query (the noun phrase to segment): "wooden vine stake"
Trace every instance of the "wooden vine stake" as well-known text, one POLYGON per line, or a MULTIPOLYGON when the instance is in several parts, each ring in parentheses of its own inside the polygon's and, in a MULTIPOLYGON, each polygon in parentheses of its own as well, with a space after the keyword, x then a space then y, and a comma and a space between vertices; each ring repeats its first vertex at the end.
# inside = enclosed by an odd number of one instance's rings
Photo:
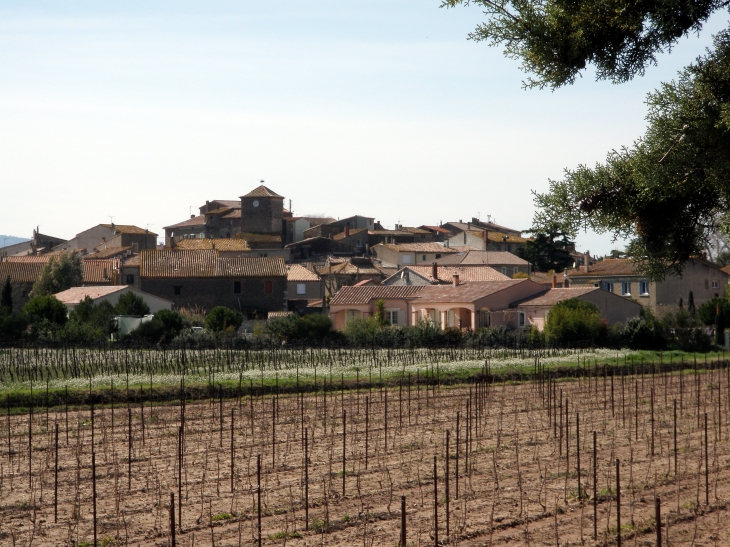
POLYGON ((661 505, 660 498, 656 497, 655 500, 655 512, 656 534, 656 543, 657 547, 661 547, 662 543, 661 528, 661 505))
POLYGON ((176 537, 175 514, 175 495, 172 491, 170 494, 170 511, 169 513, 170 527, 171 547, 176 547, 176 537))
POLYGON ((305 500, 305 530, 309 530, 309 483, 309 466, 308 443, 308 428, 305 428, 304 443, 304 478, 305 500))
POLYGON ((434 524, 434 547, 439 547, 438 532, 438 503, 437 480, 437 458, 434 454, 433 459, 433 478, 434 498, 433 502, 434 506, 434 512, 433 516, 434 524))
POLYGON ((257 533, 257 543, 259 547, 261 547, 262 543, 261 524, 261 456, 259 453, 257 456, 257 533))
POLYGON ((621 526, 620 503, 620 462, 617 457, 615 464, 616 464, 616 505, 617 539, 617 547, 621 547, 621 526))
POLYGON ((58 509, 58 435, 59 431, 58 424, 56 421, 55 426, 55 430, 54 441, 55 445, 54 454, 55 458, 54 471, 54 523, 57 523, 58 509))
POLYGON ((400 538, 399 547, 406 547, 406 498, 403 494, 401 497, 401 523, 400 538))

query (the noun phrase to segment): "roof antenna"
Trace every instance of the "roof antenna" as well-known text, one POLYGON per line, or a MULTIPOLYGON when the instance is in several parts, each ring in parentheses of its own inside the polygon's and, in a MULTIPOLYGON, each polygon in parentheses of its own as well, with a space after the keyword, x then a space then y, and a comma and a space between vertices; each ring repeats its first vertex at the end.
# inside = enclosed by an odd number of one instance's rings
POLYGON ((113 222, 113 218, 116 216, 109 215, 110 220, 110 224, 112 225, 114 224, 113 222))

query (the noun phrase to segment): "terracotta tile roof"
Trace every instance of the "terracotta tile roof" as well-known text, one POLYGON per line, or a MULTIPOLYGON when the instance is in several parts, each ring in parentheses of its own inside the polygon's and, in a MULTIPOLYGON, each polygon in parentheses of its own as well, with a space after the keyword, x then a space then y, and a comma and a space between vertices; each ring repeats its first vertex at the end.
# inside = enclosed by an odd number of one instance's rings
POLYGON ((111 283, 113 279, 113 274, 119 270, 122 262, 118 259, 105 259, 101 260, 82 260, 83 272, 83 283, 107 284, 111 283))
MULTIPOLYGON (((406 229, 400 230, 389 230, 386 229, 382 230, 370 230, 368 235, 380 235, 403 236, 413 236, 414 234, 413 232, 405 230, 406 229)), ((424 233, 428 233, 425 230, 424 233)))
POLYGON ((55 294, 54 296, 63 303, 67 305, 72 304, 77 304, 84 300, 88 296, 94 300, 101 297, 121 291, 128 287, 124 285, 109 285, 105 286, 85 287, 75 287, 55 294))
POLYGON ((407 227, 403 226, 400 230, 414 234, 427 234, 431 233, 431 231, 415 227, 407 227))
POLYGON ((288 311, 271 311, 273 312, 268 312, 267 317, 269 319, 276 319, 286 317, 294 314, 294 312, 288 311))
POLYGON ((636 276, 640 275, 636 269, 637 264, 627 259, 605 259, 589 266, 589 271, 587 272, 582 269, 579 270, 575 269, 568 270, 568 276, 571 277, 583 276, 590 277, 615 276, 636 276))
POLYGON ((98 250, 92 253, 88 254, 83 257, 83 260, 96 259, 103 259, 115 257, 121 255, 125 253, 131 249, 131 247, 127 246, 125 247, 118 247, 103 249, 98 250))
MULTIPOLYGON (((523 243, 529 240, 528 239, 494 231, 487 231, 483 229, 475 229, 463 230, 469 234, 483 239, 485 231, 489 241, 494 242, 501 243, 505 242, 510 243, 523 243)), ((462 233, 458 233, 453 236, 453 238, 458 238, 462 233)))
POLYGON ((447 229, 438 226, 422 225, 421 228, 423 228, 429 231, 434 232, 445 234, 450 234, 451 232, 447 229))
POLYGON ((382 286, 378 285, 376 286, 343 287, 331 298, 330 305, 361 305, 368 304, 374 300, 385 299, 400 299, 411 298, 427 287, 417 286, 382 286))
POLYGON ((361 286, 367 286, 378 285, 373 280, 369 279, 366 279, 359 282, 352 286, 358 287, 361 286))
POLYGON ((561 301, 582 296, 591 292, 602 290, 596 287, 589 286, 583 287, 559 288, 551 289, 541 294, 521 301, 515 304, 519 307, 551 307, 561 301))
POLYGON ((0 282, 4 283, 6 278, 9 276, 12 282, 19 283, 34 283, 37 279, 45 263, 41 262, 0 261, 0 282))
POLYGON ((501 291, 519 283, 525 282, 528 280, 507 280, 505 281, 493 281, 469 282, 461 284, 456 287, 449 285, 440 285, 424 286, 423 291, 418 294, 419 301, 425 302, 442 303, 470 303, 482 298, 501 291))
POLYGON ((346 235, 344 231, 337 234, 333 236, 334 241, 335 240, 340 240, 363 232, 367 232, 367 229, 363 228, 360 228, 356 229, 351 229, 349 230, 349 234, 346 235))
POLYGON ((303 216, 303 218, 309 222, 311 227, 319 226, 319 225, 331 223, 336 221, 336 219, 329 217, 317 217, 303 216))
MULTIPOLYGON (((449 255, 436 260, 437 264, 448 265, 477 265, 481 264, 486 265, 510 265, 527 267, 529 263, 525 260, 511 253, 504 251, 497 251, 467 250, 469 251, 449 255)), ((452 245, 451 249, 455 249, 452 245)))
POLYGON ((134 255, 136 256, 131 257, 123 262, 123 266, 134 267, 140 267, 141 265, 141 256, 139 255, 134 255))
POLYGON ((243 239, 250 243, 261 243, 280 244, 282 240, 281 235, 275 234, 259 234, 242 232, 234 235, 234 239, 243 239))
POLYGON ((277 194, 267 187, 263 185, 261 185, 256 188, 247 194, 241 197, 243 198, 252 197, 268 197, 279 198, 283 199, 283 197, 277 194))
POLYGON ((230 207, 222 207, 220 208, 208 211, 203 214, 207 215, 224 215, 233 211, 234 209, 230 207))
POLYGON ((175 245, 175 249, 190 250, 196 250, 213 249, 221 251, 250 251, 251 249, 247 240, 230 238, 188 238, 177 241, 175 245))
POLYGON ((205 226, 205 215, 200 215, 195 217, 191 218, 173 225, 165 226, 164 229, 168 229, 184 227, 199 226, 205 226))
MULTIPOLYGON (((44 264, 48 262, 50 258, 50 252, 42 255, 22 255, 10 256, 2 258, 2 261, 11 262, 34 263, 39 263, 44 264)), ((58 256, 54 252, 54 256, 58 256)))
MULTIPOLYGON (((441 265, 437 267, 438 280, 433 278, 433 266, 407 266, 396 272, 395 276, 400 276, 404 270, 408 270, 426 279, 431 283, 452 283, 454 274, 458 274, 461 282, 474 281, 499 281, 510 280, 510 278, 491 267, 484 265, 462 266, 445 266, 441 265)), ((385 282, 389 281, 386 278, 385 282)))
POLYGON ((115 230, 118 234, 147 234, 156 236, 157 234, 139 227, 132 225, 104 224, 100 224, 107 228, 115 230))
POLYGON ((240 219, 242 216, 241 209, 239 208, 237 209, 233 209, 228 213, 221 216, 221 219, 230 220, 236 219, 240 219))
POLYGON ((220 257, 217 251, 209 250, 158 250, 154 251, 142 251, 140 277, 170 278, 231 277, 286 277, 286 268, 283 258, 249 257, 238 257, 228 258, 220 257))
MULTIPOLYGON (((533 281, 542 284, 547 285, 551 285, 553 280, 553 275, 545 272, 531 272, 529 278, 533 281)), ((564 277, 563 273, 558 273, 560 274, 555 274, 556 278, 557 288, 561 288, 563 284, 564 277)))
POLYGON ((321 275, 380 275, 381 271, 372 265, 365 265, 361 266, 355 265, 350 262, 344 262, 340 263, 332 263, 319 270, 321 275))
POLYGON ((238 208, 239 209, 241 208, 241 204, 240 200, 213 200, 213 202, 217 203, 224 207, 229 207, 234 209, 238 208))
POLYGON ((381 244, 382 246, 395 251, 401 252, 415 252, 438 253, 455 253, 456 251, 450 248, 435 242, 424 242, 420 243, 389 244, 381 244))
MULTIPOLYGON (((41 256, 25 257, 8 257, 9 260, 0 262, 0 277, 4 278, 9 274, 12 280, 19 282, 35 282, 44 266, 53 257, 46 255, 41 256)), ((119 268, 121 263, 119 259, 107 259, 103 260, 82 260, 83 276, 83 283, 108 284, 113 281, 113 275, 119 268)))
POLYGON ((300 264, 291 264, 287 266, 287 280, 296 282, 301 281, 301 282, 312 281, 320 281, 321 279, 317 274, 300 264))
POLYGON ((720 268, 721 271, 729 275, 730 275, 730 265, 720 268))

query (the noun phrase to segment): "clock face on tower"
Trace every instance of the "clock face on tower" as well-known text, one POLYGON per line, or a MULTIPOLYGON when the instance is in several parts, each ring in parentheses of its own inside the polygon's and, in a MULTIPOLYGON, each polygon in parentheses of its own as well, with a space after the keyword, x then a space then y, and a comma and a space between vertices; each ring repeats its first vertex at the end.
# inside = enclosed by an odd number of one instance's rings
POLYGON ((254 200, 252 204, 254 208, 259 206, 259 203, 256 199, 255 202, 254 200))

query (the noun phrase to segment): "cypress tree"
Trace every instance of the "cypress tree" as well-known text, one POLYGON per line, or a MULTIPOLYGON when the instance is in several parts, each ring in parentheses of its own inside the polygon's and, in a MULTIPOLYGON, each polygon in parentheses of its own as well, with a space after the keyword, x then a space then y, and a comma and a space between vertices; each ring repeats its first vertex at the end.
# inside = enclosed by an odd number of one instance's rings
POLYGON ((695 307, 693 292, 691 291, 689 292, 688 303, 688 311, 690 315, 690 316, 695 317, 696 310, 695 307))
POLYGON ((11 313, 13 308, 12 297, 12 287, 10 277, 8 275, 4 283, 0 297, 0 308, 7 308, 11 313))

